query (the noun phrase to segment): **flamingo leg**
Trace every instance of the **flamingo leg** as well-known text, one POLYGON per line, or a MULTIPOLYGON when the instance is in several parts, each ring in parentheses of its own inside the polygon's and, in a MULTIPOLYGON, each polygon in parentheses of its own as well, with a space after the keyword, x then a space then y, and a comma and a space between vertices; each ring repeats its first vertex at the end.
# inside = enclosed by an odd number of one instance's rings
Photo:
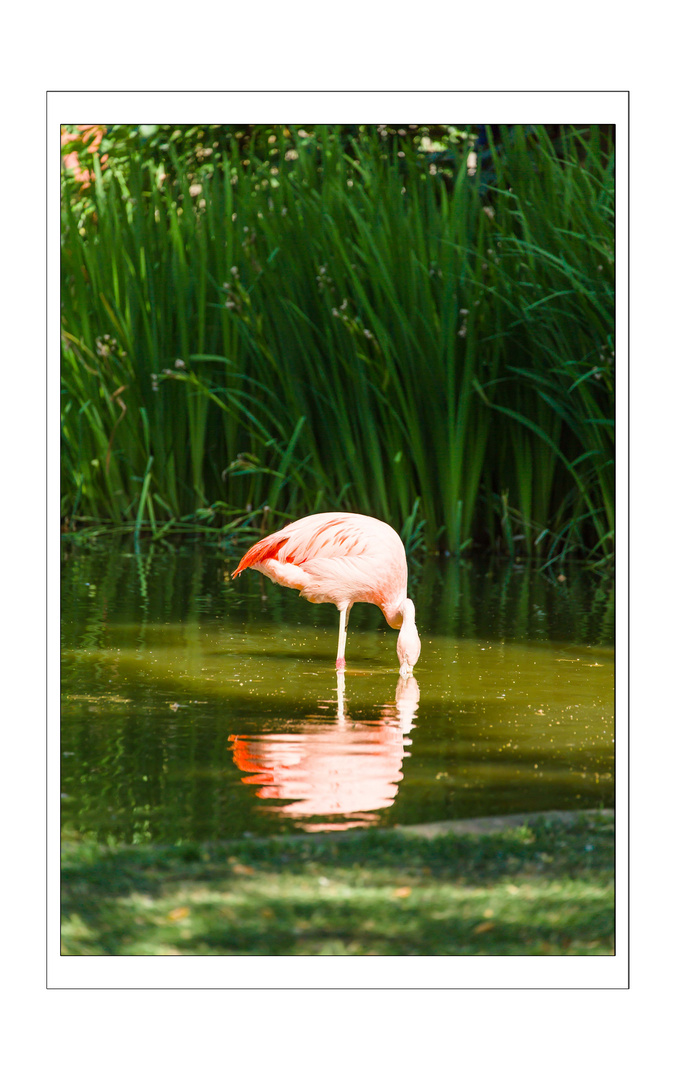
POLYGON ((340 671, 344 669, 346 663, 345 658, 346 638, 347 622, 349 611, 349 606, 340 610, 339 636, 337 657, 336 662, 336 669, 340 671))
POLYGON ((345 685, 345 673, 343 669, 339 669, 337 672, 337 720, 344 723, 345 717, 345 703, 344 699, 345 685))

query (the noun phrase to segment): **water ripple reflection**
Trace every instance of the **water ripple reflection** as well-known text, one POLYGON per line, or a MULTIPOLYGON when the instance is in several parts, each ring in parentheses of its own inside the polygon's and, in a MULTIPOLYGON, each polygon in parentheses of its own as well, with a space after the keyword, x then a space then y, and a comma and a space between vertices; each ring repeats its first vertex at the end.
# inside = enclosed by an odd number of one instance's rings
POLYGON ((64 835, 127 843, 217 841, 319 828, 391 827, 455 818, 611 806, 614 793, 614 680, 612 588, 572 568, 566 581, 546 581, 535 570, 430 561, 422 570, 414 592, 424 649, 413 679, 397 684, 393 635, 376 607, 356 604, 351 615, 347 673, 338 682, 335 670, 335 608, 309 604, 287 589, 237 591, 223 575, 223 553, 217 550, 149 550, 141 556, 107 543, 94 551, 65 548, 62 580, 61 749, 60 791, 64 835))

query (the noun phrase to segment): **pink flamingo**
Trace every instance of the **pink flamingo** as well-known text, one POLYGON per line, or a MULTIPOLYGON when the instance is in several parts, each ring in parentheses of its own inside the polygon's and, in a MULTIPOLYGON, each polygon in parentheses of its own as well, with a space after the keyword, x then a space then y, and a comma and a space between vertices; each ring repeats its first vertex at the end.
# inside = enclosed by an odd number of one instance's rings
POLYGON ((403 545, 397 533, 386 523, 368 516, 348 513, 321 513, 300 519, 254 544, 241 560, 232 578, 250 566, 277 583, 300 590, 301 596, 314 603, 334 603, 340 612, 339 636, 336 668, 341 672, 345 667, 346 630, 350 609, 355 602, 369 602, 380 607, 389 625, 399 631, 397 646, 401 677, 409 677, 420 654, 421 644, 415 622, 415 606, 407 596, 407 564, 403 545))

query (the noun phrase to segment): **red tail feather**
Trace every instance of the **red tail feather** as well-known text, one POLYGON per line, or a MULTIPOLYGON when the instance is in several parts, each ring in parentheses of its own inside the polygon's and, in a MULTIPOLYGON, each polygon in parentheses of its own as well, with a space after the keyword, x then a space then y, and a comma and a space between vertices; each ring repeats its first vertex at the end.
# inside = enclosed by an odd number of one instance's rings
POLYGON ((250 548, 241 560, 238 566, 232 575, 233 579, 245 569, 265 559, 274 558, 282 546, 287 543, 288 537, 281 538, 272 536, 263 539, 250 548))

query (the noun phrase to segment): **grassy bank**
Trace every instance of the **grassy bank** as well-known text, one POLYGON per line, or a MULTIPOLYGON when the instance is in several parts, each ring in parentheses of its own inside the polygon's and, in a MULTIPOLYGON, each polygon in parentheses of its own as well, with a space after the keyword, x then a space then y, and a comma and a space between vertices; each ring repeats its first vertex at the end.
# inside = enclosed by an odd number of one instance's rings
POLYGON ((169 529, 277 526, 288 516, 338 508, 374 514, 393 523, 408 545, 456 553, 472 546, 551 559, 575 555, 604 566, 613 553, 613 442, 614 314, 613 159, 596 128, 562 131, 555 145, 545 130, 516 128, 468 170, 469 139, 451 138, 434 153, 406 139, 385 141, 373 129, 338 138, 331 129, 289 130, 243 145, 233 136, 215 156, 213 168, 180 160, 171 144, 151 155, 135 142, 116 157, 112 144, 104 172, 95 158, 90 189, 64 177, 62 234, 63 516, 68 529, 103 523, 109 528, 161 536, 169 529))
POLYGON ((62 952, 73 955, 609 955, 614 949, 614 851, 612 818, 599 814, 535 817, 515 828, 498 824, 497 831, 444 832, 429 836, 399 831, 369 831, 178 847, 116 846, 65 842, 62 857, 62 952))

